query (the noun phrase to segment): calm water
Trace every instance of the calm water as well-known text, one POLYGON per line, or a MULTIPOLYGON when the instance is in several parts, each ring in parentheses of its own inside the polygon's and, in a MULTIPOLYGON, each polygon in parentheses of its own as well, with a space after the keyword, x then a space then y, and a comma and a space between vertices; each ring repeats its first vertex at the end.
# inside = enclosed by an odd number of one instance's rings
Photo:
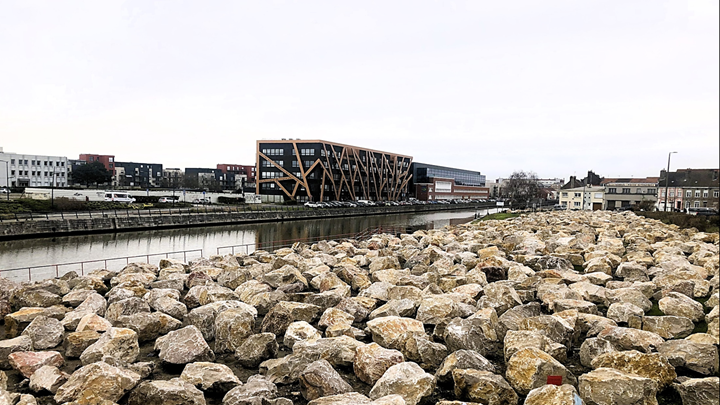
POLYGON ((251 252, 258 248, 268 249, 281 245, 286 241, 305 239, 315 240, 340 235, 354 235, 365 230, 382 226, 410 227, 414 230, 441 228, 447 225, 464 223, 473 219, 476 212, 484 216, 485 210, 462 211, 356 217, 240 225, 218 226, 202 228, 191 228, 77 236, 71 236, 0 242, 0 270, 23 268, 16 271, 3 271, 1 276, 19 281, 28 279, 28 267, 32 267, 32 280, 47 278, 73 270, 86 272, 97 268, 120 269, 129 261, 148 261, 155 264, 169 252, 179 252, 167 255, 172 258, 187 260, 210 255, 231 253, 232 249, 223 247, 235 245, 235 253, 251 252))

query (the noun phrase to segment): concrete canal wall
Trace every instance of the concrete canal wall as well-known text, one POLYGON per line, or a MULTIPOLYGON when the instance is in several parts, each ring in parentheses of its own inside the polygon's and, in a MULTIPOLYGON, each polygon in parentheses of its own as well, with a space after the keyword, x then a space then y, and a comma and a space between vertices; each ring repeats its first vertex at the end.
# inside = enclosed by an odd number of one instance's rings
POLYGON ((81 234, 135 231, 156 228, 164 229, 281 221, 333 218, 351 216, 379 215, 454 210, 463 209, 467 210, 493 208, 490 204, 473 205, 464 203, 463 205, 433 205, 349 208, 327 209, 302 209, 230 212, 182 213, 147 215, 147 212, 130 211, 127 215, 104 214, 99 212, 91 218, 56 218, 18 221, 4 221, 0 223, 0 240, 54 236, 61 236, 81 234))

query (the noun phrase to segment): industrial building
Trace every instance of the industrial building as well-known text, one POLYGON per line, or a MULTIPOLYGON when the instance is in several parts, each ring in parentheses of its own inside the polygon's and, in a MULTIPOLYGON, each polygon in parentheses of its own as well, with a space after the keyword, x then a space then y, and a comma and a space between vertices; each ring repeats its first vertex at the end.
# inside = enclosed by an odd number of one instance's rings
POLYGON ((436 200, 475 199, 485 199, 489 197, 489 189, 486 185, 486 176, 479 172, 415 162, 411 165, 412 178, 411 179, 411 187, 416 198, 421 201, 436 200))

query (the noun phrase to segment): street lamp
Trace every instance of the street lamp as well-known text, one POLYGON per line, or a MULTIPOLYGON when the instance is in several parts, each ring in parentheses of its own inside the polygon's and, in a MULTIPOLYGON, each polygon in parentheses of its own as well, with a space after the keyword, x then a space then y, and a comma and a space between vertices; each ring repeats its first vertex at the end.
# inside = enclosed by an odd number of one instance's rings
POLYGON ((666 180, 664 204, 664 211, 667 211, 668 189, 669 183, 669 178, 670 162, 671 154, 676 153, 678 152, 674 151, 668 153, 668 161, 666 173, 666 180))

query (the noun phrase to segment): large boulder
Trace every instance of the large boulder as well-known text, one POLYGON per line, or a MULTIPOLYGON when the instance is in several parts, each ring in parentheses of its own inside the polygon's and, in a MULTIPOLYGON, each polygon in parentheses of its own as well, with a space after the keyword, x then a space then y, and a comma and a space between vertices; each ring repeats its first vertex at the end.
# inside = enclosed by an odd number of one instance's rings
POLYGON ((267 332, 249 336, 235 351, 235 357, 242 366, 246 368, 257 368, 262 361, 276 356, 279 348, 275 335, 267 332))
POLYGON ((151 313, 139 313, 131 315, 120 316, 115 323, 115 325, 133 330, 137 333, 139 341, 143 342, 153 340, 181 327, 183 323, 167 314, 159 312, 153 312, 151 313))
POLYGON ((274 306, 266 315, 261 325, 261 331, 273 333, 277 336, 284 335, 287 328, 292 322, 299 321, 304 321, 310 323, 314 321, 319 315, 321 307, 315 305, 295 302, 281 301, 274 306))
POLYGON ((546 384, 548 376, 561 376, 563 381, 567 381, 573 385, 576 381, 574 375, 562 364, 546 353, 536 348, 525 348, 515 353, 507 363, 506 378, 516 391, 522 395, 526 395, 532 390, 546 384))
POLYGON ((135 362, 140 352, 137 333, 131 329, 121 328, 112 328, 106 332, 94 343, 86 348, 81 355, 80 359, 84 365, 111 358, 123 364, 127 364, 135 362))
POLYGON ((402 349, 403 339, 406 332, 419 332, 424 333, 425 330, 422 322, 415 319, 392 316, 377 318, 367 322, 367 326, 372 334, 373 341, 384 347, 392 349, 402 349))
POLYGON ((456 369, 470 369, 495 373, 496 369, 493 364, 479 353, 471 350, 457 350, 446 357, 438 368, 435 374, 438 384, 445 384, 452 381, 452 371, 456 369))
POLYGON ((587 405, 658 405, 656 395, 658 386, 652 379, 610 368, 600 368, 579 376, 579 395, 587 405))
POLYGON ((682 367, 697 373, 704 375, 712 375, 717 373, 719 360, 718 351, 714 344, 697 343, 692 341, 691 340, 670 340, 658 346, 658 353, 666 357, 671 365, 677 368, 682 367))
POLYGON ((353 368, 355 373, 360 380, 370 385, 374 385, 380 377, 384 374, 387 369, 396 364, 404 362, 404 356, 400 351, 389 349, 385 349, 376 343, 372 343, 367 345, 359 346, 356 350, 355 358, 353 364, 353 368))
POLYGON ((242 384, 238 378, 227 365, 209 362, 197 362, 187 364, 184 368, 180 377, 202 391, 206 391, 214 394, 225 393, 237 386, 242 384))
POLYGON ((659 309, 666 315, 685 317, 695 322, 704 319, 705 315, 702 304, 683 294, 675 292, 666 293, 666 296, 658 301, 659 309))
POLYGON ((215 353, 233 352, 239 348, 246 338, 252 335, 255 322, 255 318, 256 312, 243 308, 232 308, 218 314, 215 320, 215 353))
POLYGON ((26 336, 20 336, 10 339, 0 340, 0 369, 7 369, 11 368, 9 361, 9 354, 16 352, 28 352, 33 349, 31 337, 26 336))
POLYGON ((665 342, 663 338, 657 334, 632 328, 616 327, 608 327, 598 334, 597 337, 602 338, 608 341, 619 350, 636 350, 648 353, 655 350, 661 344, 665 342))
POLYGON ((213 361, 215 357, 214 353, 207 344, 199 330, 194 326, 191 325, 171 332, 157 339, 154 348, 155 351, 159 351, 159 358, 166 363, 178 365, 202 361, 213 361))
POLYGON ((29 388, 35 392, 47 391, 53 394, 55 394, 58 388, 66 382, 69 376, 69 375, 59 370, 59 368, 54 366, 47 365, 38 369, 30 376, 29 388))
POLYGON ((518 402, 518 396, 511 386, 502 376, 486 371, 467 369, 454 369, 452 373, 454 384, 454 391, 456 397, 489 404, 498 405, 516 405, 518 402))
POLYGON ((691 334, 695 327, 694 323, 689 319, 685 317, 673 316, 647 316, 642 319, 642 328, 643 330, 655 333, 665 339, 674 339, 687 337, 691 334))
POLYGON ((130 394, 128 401, 128 405, 205 405, 206 403, 203 393, 192 384, 181 378, 174 378, 169 380, 146 381, 138 385, 130 394))
POLYGON ((25 377, 30 378, 35 371, 43 366, 48 365, 57 367, 61 367, 64 363, 64 359, 60 353, 55 351, 48 351, 36 352, 24 351, 12 352, 8 357, 8 360, 11 367, 19 371, 25 377))
POLYGON ((346 393, 354 390, 335 370, 330 363, 322 359, 308 365, 299 377, 301 393, 306 400, 311 400, 326 396, 346 393))
POLYGON ((681 382, 672 384, 676 391, 680 394, 683 405, 716 405, 720 404, 720 378, 716 377, 707 377, 705 378, 683 378, 681 382))
POLYGON ((104 362, 96 362, 84 366, 73 373, 65 384, 58 389, 54 397, 55 401, 60 404, 75 401, 79 404, 107 404, 107 402, 116 403, 130 390, 134 388, 141 379, 140 375, 132 371, 112 366, 104 362))
POLYGON ((591 366, 596 369, 599 368, 613 368, 624 372, 633 374, 652 379, 659 387, 663 387, 671 383, 677 376, 674 367, 668 362, 667 358, 658 353, 642 353, 634 350, 606 353, 600 355, 591 361, 591 366))
POLYGON ((472 350, 477 352, 484 356, 495 353, 499 350, 500 343, 496 329, 491 319, 480 317, 463 319, 461 318, 455 318, 448 323, 445 329, 444 336, 444 340, 449 351, 453 352, 457 350, 472 350))
POLYGON ((407 405, 416 405, 426 398, 433 394, 435 387, 435 379, 432 375, 425 373, 421 367, 412 362, 404 362, 390 367, 378 381, 374 385, 369 394, 370 399, 377 399, 387 395, 396 394, 402 396, 407 405))
POLYGON ((523 405, 583 405, 584 403, 578 394, 574 386, 569 384, 564 384, 559 386, 555 385, 546 385, 532 390, 527 396, 523 405))

